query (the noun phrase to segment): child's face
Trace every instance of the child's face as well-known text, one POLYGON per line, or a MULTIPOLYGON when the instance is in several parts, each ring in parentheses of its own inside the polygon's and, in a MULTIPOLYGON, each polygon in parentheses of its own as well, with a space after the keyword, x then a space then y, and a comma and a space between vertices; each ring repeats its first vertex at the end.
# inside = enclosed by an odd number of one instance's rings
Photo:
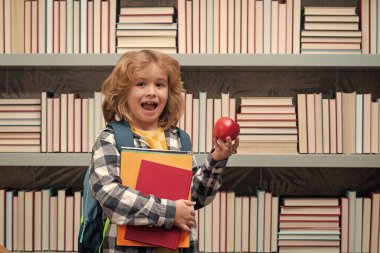
POLYGON ((133 125, 137 128, 143 130, 157 130, 159 118, 165 107, 168 99, 168 77, 166 72, 156 64, 152 63, 142 70, 136 73, 135 79, 132 82, 131 88, 128 94, 128 106, 131 116, 133 125))

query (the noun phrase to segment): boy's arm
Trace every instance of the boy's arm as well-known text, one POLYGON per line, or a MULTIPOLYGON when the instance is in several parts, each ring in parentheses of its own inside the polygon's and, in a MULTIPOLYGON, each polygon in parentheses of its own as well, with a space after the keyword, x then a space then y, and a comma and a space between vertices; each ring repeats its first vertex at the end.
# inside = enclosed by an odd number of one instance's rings
POLYGON ((104 214, 114 223, 119 224, 138 225, 161 226, 168 228, 172 227, 175 221, 176 205, 174 201, 163 199, 159 199, 152 196, 147 196, 131 188, 122 185, 120 177, 120 155, 115 145, 114 135, 112 134, 112 130, 106 130, 102 132, 94 143, 90 175, 90 182, 93 194, 99 202, 103 209, 104 214))
POLYGON ((199 209, 211 203, 222 184, 222 179, 221 175, 227 163, 227 159, 219 161, 214 160, 211 154, 209 154, 205 162, 202 166, 198 166, 195 162, 196 167, 193 167, 193 179, 191 193, 192 191, 192 201, 196 201, 195 209, 199 209))

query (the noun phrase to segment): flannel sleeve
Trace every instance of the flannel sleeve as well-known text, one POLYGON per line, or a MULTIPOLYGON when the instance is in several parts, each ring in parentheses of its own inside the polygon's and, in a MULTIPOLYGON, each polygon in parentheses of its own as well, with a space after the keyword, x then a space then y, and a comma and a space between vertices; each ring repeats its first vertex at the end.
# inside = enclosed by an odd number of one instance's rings
POLYGON ((195 209, 199 209, 211 203, 222 184, 222 173, 227 164, 227 160, 217 161, 213 159, 211 154, 209 154, 205 162, 202 166, 194 166, 193 171, 192 194, 192 200, 196 202, 195 209))
POLYGON ((90 175, 90 184, 92 189, 92 193, 99 202, 103 209, 105 216, 109 218, 112 223, 134 225, 161 226, 168 228, 172 227, 174 223, 176 210, 174 201, 164 199, 160 199, 150 195, 145 195, 134 189, 122 185, 120 177, 120 154, 116 147, 113 131, 109 129, 105 129, 99 135, 94 143, 92 157, 90 175))

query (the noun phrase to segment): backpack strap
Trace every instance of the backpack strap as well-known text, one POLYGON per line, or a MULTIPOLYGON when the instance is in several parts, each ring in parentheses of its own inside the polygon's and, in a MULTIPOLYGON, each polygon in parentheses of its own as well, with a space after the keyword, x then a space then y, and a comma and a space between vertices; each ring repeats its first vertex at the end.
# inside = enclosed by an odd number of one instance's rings
POLYGON ((121 154, 121 147, 134 147, 134 143, 132 131, 130 126, 126 121, 122 120, 120 121, 115 121, 109 122, 108 126, 113 129, 117 148, 121 154))
POLYGON ((192 146, 189 135, 186 132, 179 128, 177 128, 181 143, 181 150, 184 151, 192 151, 192 146))

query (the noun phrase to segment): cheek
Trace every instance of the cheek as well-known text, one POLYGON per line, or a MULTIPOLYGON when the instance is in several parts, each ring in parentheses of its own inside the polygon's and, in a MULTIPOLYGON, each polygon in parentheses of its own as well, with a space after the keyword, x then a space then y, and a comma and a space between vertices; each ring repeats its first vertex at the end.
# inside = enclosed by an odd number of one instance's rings
POLYGON ((167 103, 169 94, 167 89, 166 91, 164 91, 162 92, 160 98, 161 96, 161 101, 165 103, 167 103))

